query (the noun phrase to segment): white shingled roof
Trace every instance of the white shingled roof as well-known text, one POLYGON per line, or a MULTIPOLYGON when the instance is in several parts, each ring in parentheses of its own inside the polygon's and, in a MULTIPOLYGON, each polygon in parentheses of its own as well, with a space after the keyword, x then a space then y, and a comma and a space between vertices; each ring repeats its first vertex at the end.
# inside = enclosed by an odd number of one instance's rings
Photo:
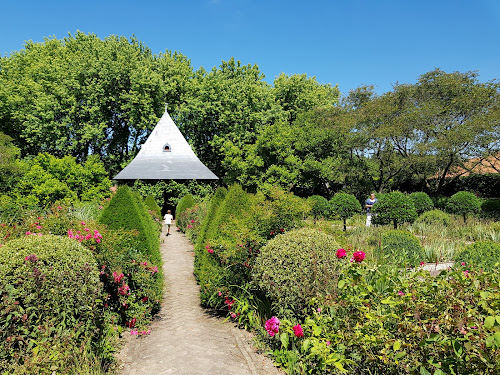
POLYGON ((142 146, 136 157, 120 172, 113 178, 116 180, 124 180, 149 179, 153 180, 168 179, 179 180, 196 179, 215 180, 219 178, 205 166, 197 157, 165 109, 165 112, 160 120, 146 141, 142 146))

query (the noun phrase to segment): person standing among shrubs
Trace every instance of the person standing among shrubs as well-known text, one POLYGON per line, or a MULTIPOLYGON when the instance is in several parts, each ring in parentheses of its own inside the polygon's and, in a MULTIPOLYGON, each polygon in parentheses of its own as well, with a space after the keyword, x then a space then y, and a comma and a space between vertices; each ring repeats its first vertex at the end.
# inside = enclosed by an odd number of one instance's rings
POLYGON ((167 226, 167 232, 166 236, 168 236, 170 233, 170 228, 172 221, 173 217, 171 213, 171 210, 167 210, 167 212, 164 216, 165 223, 167 226))
POLYGON ((370 227, 371 225, 372 214, 371 210, 374 204, 377 203, 377 200, 375 196, 375 193, 371 193, 369 198, 366 200, 365 205, 367 211, 366 226, 366 227, 370 227))

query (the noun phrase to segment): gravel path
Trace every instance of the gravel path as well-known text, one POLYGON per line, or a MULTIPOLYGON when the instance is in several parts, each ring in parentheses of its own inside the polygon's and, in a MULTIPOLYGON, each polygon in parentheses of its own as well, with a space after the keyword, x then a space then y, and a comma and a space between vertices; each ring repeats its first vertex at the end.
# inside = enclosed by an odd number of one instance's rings
POLYGON ((161 246, 165 284, 164 299, 158 318, 153 322, 151 335, 141 337, 129 337, 120 355, 123 370, 121 375, 151 375, 174 374, 199 375, 204 374, 231 375, 278 375, 284 373, 274 367, 271 360, 256 352, 252 344, 251 334, 236 327, 231 323, 209 315, 199 304, 199 288, 193 274, 194 249, 192 245, 184 235, 173 230, 169 236, 165 237, 166 229, 162 234, 163 242, 161 246))

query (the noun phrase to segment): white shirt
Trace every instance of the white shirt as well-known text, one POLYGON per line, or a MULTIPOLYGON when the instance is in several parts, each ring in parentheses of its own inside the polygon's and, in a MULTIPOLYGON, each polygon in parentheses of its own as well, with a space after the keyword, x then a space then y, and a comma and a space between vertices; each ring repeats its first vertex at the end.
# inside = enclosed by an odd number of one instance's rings
POLYGON ((167 213, 167 214, 164 215, 165 223, 166 224, 171 224, 173 217, 172 215, 167 213))

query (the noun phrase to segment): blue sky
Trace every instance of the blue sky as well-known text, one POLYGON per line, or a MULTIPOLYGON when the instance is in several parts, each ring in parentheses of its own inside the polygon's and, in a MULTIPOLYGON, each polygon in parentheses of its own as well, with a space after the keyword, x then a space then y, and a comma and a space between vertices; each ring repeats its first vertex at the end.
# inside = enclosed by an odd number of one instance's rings
POLYGON ((180 52, 189 58, 195 69, 201 66, 208 70, 233 57, 245 64, 257 64, 269 83, 280 73, 313 75, 321 83, 338 84, 341 92, 345 93, 363 84, 373 84, 379 94, 391 90, 394 83, 415 83, 418 76, 436 68, 449 72, 478 70, 480 82, 500 78, 500 0, 347 0, 315 1, 249 0, 105 1, 36 1, 0 0, 0 55, 5 56, 22 49, 25 41, 43 42, 44 37, 62 38, 78 30, 104 38, 109 35, 135 36, 156 54, 167 50, 180 52))

